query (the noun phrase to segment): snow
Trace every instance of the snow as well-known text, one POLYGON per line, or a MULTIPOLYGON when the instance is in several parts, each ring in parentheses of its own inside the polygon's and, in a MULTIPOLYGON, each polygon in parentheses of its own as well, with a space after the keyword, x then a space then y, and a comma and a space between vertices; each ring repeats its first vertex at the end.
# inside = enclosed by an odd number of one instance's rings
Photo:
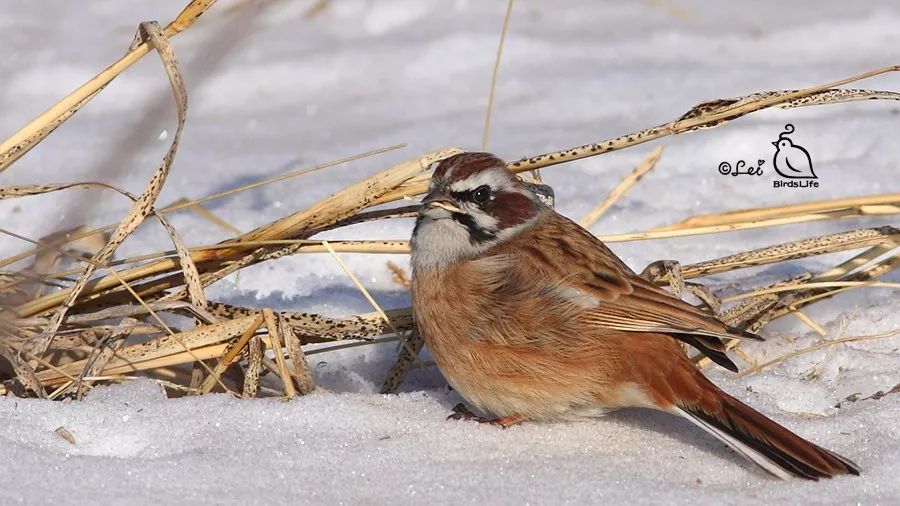
POLYGON ((698 502, 796 504, 802 496, 814 502, 887 504, 900 493, 896 479, 897 453, 882 453, 886 444, 897 439, 900 398, 884 397, 874 410, 853 409, 830 423, 780 416, 807 436, 825 441, 844 453, 858 455, 867 472, 863 478, 839 478, 826 483, 778 482, 758 474, 685 420, 650 412, 622 412, 593 423, 522 425, 505 430, 468 422, 445 422, 450 398, 436 391, 412 392, 389 396, 352 393, 320 393, 290 402, 272 399, 242 401, 222 395, 166 400, 158 385, 146 380, 122 386, 97 389, 83 403, 49 403, 32 400, 0 399, 0 432, 9 469, 0 475, 3 502, 84 503, 88 501, 146 503, 365 503, 482 502, 503 504, 610 503, 652 502, 674 504, 698 502), (77 441, 73 446, 52 431, 64 425, 77 441))
MULTIPOLYGON (((310 355, 321 391, 302 399, 241 401, 222 395, 167 400, 155 382, 143 381, 96 389, 80 404, 0 397, 0 503, 274 503, 488 502, 496 504, 634 502, 650 503, 885 504, 900 502, 900 394, 834 405, 856 393, 861 399, 899 384, 900 336, 823 348, 743 378, 710 369, 710 375, 724 389, 812 440, 858 461, 864 475, 817 483, 773 481, 682 419, 650 412, 628 410, 591 423, 525 424, 505 430, 444 419, 459 398, 445 390, 435 369, 412 373, 397 396, 376 393, 396 350, 392 344, 310 355), (74 446, 53 432, 60 426, 72 432, 74 446)), ((474 150, 480 143, 489 80, 505 2, 417 0, 336 0, 310 21, 303 17, 312 1, 220 2, 174 41, 190 96, 189 118, 174 167, 160 202, 202 196, 271 175, 403 141, 407 148, 211 202, 207 208, 243 231, 318 201, 340 187, 422 152, 454 144, 474 150)), ((687 17, 671 13, 662 2, 517 2, 498 81, 490 149, 508 159, 586 143, 671 120, 703 100, 819 84, 898 61, 900 6, 891 0, 864 3, 762 1, 726 9, 698 0, 676 1, 687 17)), ((662 140, 666 150, 657 168, 591 229, 602 234, 644 230, 699 213, 900 191, 897 103, 869 102, 755 114, 717 129, 662 140), (810 150, 821 185, 815 189, 772 189, 769 171, 762 181, 718 175, 718 162, 771 156, 771 144, 787 122, 796 125, 795 140, 810 150)), ((7 136, 123 53, 139 20, 170 20, 184 1, 91 3, 90 8, 62 0, 7 5, 0 23, 5 38, 0 63, 0 138, 7 136)), ((2 176, 2 184, 101 180, 139 192, 171 140, 176 115, 159 61, 149 54, 2 176)), ((209 298, 242 305, 346 315, 372 310, 328 255, 304 255, 256 266, 210 288, 209 298)), ((659 258, 688 263, 798 238, 892 222, 873 218, 807 224, 693 238, 612 244, 613 249, 637 269, 659 258)), ((119 220, 129 203, 109 192, 75 190, 50 196, 0 202, 0 227, 35 238, 83 222, 100 225, 119 220)), ((578 219, 653 148, 648 145, 544 170, 561 212, 578 219)), ((877 334, 900 328, 897 292, 880 288, 852 291, 808 308, 807 314, 828 330, 829 338, 877 334)), ((392 282, 386 260, 408 265, 405 256, 342 255, 384 308, 407 306, 406 293, 392 282)), ((708 283, 729 293, 833 265, 849 253, 714 276, 708 283)), ((760 363, 822 339, 794 318, 786 318, 765 327, 766 342, 745 347, 760 363)), ((331 232, 325 238, 408 238, 412 222, 398 219, 331 232)), ((172 222, 192 246, 214 242, 230 235, 191 213, 173 214, 172 222)), ((146 225, 120 249, 121 256, 167 249, 166 236, 157 225, 146 225)), ((897 90, 895 75, 864 82, 859 87, 897 90)), ((28 247, 7 236, 0 243, 3 257, 28 247)))

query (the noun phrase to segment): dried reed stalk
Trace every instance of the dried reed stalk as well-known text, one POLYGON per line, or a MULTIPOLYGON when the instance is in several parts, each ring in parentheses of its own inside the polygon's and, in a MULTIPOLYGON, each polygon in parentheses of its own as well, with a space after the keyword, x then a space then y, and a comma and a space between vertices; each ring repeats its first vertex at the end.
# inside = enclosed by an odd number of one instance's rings
POLYGON ((514 3, 514 0, 509 0, 506 9, 500 34, 498 46, 490 83, 488 101, 482 138, 481 147, 483 151, 487 151, 493 106, 500 63, 502 57, 504 44, 514 3))
MULTIPOLYGON (((158 49, 148 39, 135 37, 135 42, 124 56, 22 128, 11 137, 0 144, 0 172, 6 169, 41 141, 107 86, 110 82, 152 49, 158 49)), ((216 0, 192 0, 160 34, 166 40, 189 28, 216 0)))
MULTIPOLYGON (((142 195, 136 199, 130 211, 115 230, 105 246, 94 256, 85 268, 48 325, 43 331, 39 342, 36 346, 36 354, 41 355, 48 349, 54 336, 66 314, 87 284, 97 265, 110 257, 117 248, 143 221, 152 211, 152 206, 162 189, 174 158, 186 119, 187 99, 185 89, 174 53, 160 26, 154 22, 146 22, 140 24, 136 40, 140 38, 144 47, 151 47, 159 53, 170 82, 178 113, 176 131, 169 148, 160 165, 149 181, 142 195)), ((192 274, 196 279, 196 267, 189 263, 184 266, 186 279, 190 283, 192 274)), ((166 229, 175 232, 166 222, 166 229)), ((202 299, 202 288, 199 295, 202 299)), ((4 167, 0 160, 0 168, 4 167)), ((180 239, 175 244, 180 245, 180 239)))
POLYGON ((594 223, 619 199, 635 185, 650 171, 654 168, 662 155, 663 149, 661 146, 655 149, 627 176, 611 190, 607 197, 584 217, 578 222, 582 227, 588 228, 594 223))
POLYGON ((652 229, 652 231, 663 231, 738 224, 773 219, 818 214, 830 214, 853 211, 860 215, 867 215, 866 209, 874 209, 876 215, 878 210, 887 207, 895 208, 900 206, 900 193, 845 198, 810 202, 781 206, 694 216, 675 224, 652 229))
MULTIPOLYGON (((516 174, 623 149, 671 135, 676 135, 701 129, 717 127, 747 114, 772 107, 786 108, 830 104, 861 100, 879 99, 900 100, 900 93, 881 91, 838 89, 839 86, 900 70, 900 65, 893 65, 866 72, 823 85, 797 90, 786 90, 757 93, 738 98, 713 100, 699 104, 676 120, 636 132, 576 147, 525 158, 509 163, 508 168, 516 174)), ((427 187, 427 177, 421 176, 411 180, 396 190, 385 195, 374 203, 385 203, 424 193, 427 187)))

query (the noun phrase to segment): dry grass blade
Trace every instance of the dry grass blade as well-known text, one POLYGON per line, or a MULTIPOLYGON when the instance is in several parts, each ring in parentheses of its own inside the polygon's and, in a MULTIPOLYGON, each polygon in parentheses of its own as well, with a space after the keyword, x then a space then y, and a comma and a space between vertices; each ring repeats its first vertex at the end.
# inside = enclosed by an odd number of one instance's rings
POLYGON ((449 148, 405 162, 348 187, 305 210, 259 228, 241 237, 241 241, 246 241, 300 237, 304 234, 344 219, 373 204, 379 197, 425 171, 433 163, 462 151, 457 148, 449 148))
MULTIPOLYGON (((650 231, 597 236, 605 242, 621 242, 670 238, 723 233, 778 226, 791 225, 844 218, 861 217, 874 215, 864 206, 857 211, 837 211, 833 213, 815 213, 730 224, 666 230, 654 230, 650 231)), ((900 214, 900 206, 894 210, 881 208, 876 215, 900 214)))
MULTIPOLYGON (((703 269, 703 275, 732 269, 731 263, 745 263, 749 266, 772 262, 821 254, 828 248, 831 252, 861 247, 886 239, 886 235, 897 234, 896 230, 891 227, 882 227, 878 229, 865 229, 805 240, 806 242, 789 243, 695 264, 697 269, 703 269), (752 258, 773 255, 768 262, 752 258)), ((283 249, 246 258, 255 262, 293 254, 328 253, 321 241, 300 239, 282 240, 228 242, 191 248, 191 251, 226 249, 242 246, 288 246, 283 249)), ((403 254, 409 252, 409 242, 405 240, 375 240, 343 241, 329 241, 330 246, 335 252, 377 254, 403 254)), ((654 233, 648 232, 597 236, 605 242, 625 242, 638 239, 645 240, 696 234, 732 231, 737 229, 722 226, 713 231, 708 229, 654 233)), ((108 263, 114 265, 173 255, 174 251, 165 251, 108 263)), ((140 275, 131 270, 119 272, 127 279, 164 272, 155 270, 140 275)), ((114 280, 102 280, 97 285, 101 290, 115 286, 114 280)), ((18 310, 23 314, 31 314, 33 302, 22 305, 18 310)), ((52 274, 48 279, 70 275, 80 271, 70 270, 52 274)), ((226 275, 250 263, 230 264, 230 268, 226 275)), ((168 266, 174 267, 170 260, 168 266)), ((209 284, 204 280, 204 286, 209 284)))
POLYGON ((286 347, 293 366, 293 370, 291 374, 296 384, 297 390, 300 395, 305 395, 315 390, 316 386, 311 369, 301 346, 301 340, 294 332, 292 326, 287 324, 284 318, 279 315, 275 315, 280 334, 284 337, 286 347))
POLYGON ((111 333, 98 341, 87 360, 85 365, 76 382, 73 383, 72 388, 74 388, 77 399, 81 399, 93 383, 85 380, 85 378, 96 376, 102 371, 124 343, 124 341, 131 333, 138 323, 134 318, 126 317, 121 321, 122 329, 111 333))
MULTIPOLYGON (((195 252, 191 255, 194 262, 199 264, 205 261, 221 262, 234 259, 235 255, 246 256, 246 250, 251 249, 252 258, 245 259, 245 266, 265 258, 272 258, 292 254, 300 249, 302 245, 290 245, 274 253, 241 244, 245 241, 251 244, 259 240, 278 240, 315 233, 320 229, 347 218, 362 209, 375 203, 380 196, 420 173, 436 161, 460 152, 459 148, 448 148, 407 161, 346 188, 304 210, 293 214, 243 235, 237 241, 237 245, 225 249, 195 252)), ((116 274, 126 281, 130 281, 170 272, 179 266, 168 259, 123 270, 116 274)), ((28 316, 54 307, 64 301, 72 292, 71 288, 53 293, 17 307, 16 311, 19 316, 28 316)), ((115 277, 109 275, 92 281, 90 295, 119 285, 115 277)))
POLYGON ((216 0, 193 0, 182 10, 176 18, 167 25, 164 32, 166 37, 171 37, 183 31, 193 25, 195 21, 213 5, 216 0))
POLYGON ((198 393, 209 393, 217 383, 221 381, 221 376, 248 344, 256 331, 264 323, 264 318, 261 313, 256 320, 251 323, 235 342, 230 344, 214 369, 201 385, 198 393))
POLYGON ((253 336, 249 344, 248 351, 248 364, 244 374, 244 382, 242 390, 242 398, 251 398, 257 395, 262 362, 265 351, 265 347, 262 340, 259 336, 253 336))
MULTIPOLYGON (((225 242, 187 248, 191 252, 208 250, 225 249, 241 246, 298 246, 292 253, 328 253, 320 241, 305 239, 274 239, 266 241, 225 242)), ((345 253, 361 253, 388 254, 409 253, 409 241, 376 240, 372 241, 345 241, 337 240, 330 243, 336 252, 345 253)), ((178 250, 167 250, 105 262, 104 267, 111 267, 150 260, 159 260, 178 256, 178 250)), ((37 280, 48 282, 55 279, 65 279, 69 276, 80 273, 82 269, 69 269, 38 276, 23 271, 2 273, 10 276, 26 278, 33 277, 37 280)), ((265 259, 273 258, 271 253, 267 253, 265 259)), ((4 229, 0 228, 0 233, 8 233, 4 229)))
POLYGON ((406 146, 405 144, 397 144, 371 150, 312 166, 306 166, 292 169, 276 176, 262 179, 234 188, 212 194, 196 199, 177 202, 160 211, 166 213, 218 199, 252 189, 258 188, 263 186, 316 172, 324 169, 400 149, 406 146))
MULTIPOLYGON (((200 326, 180 333, 167 335, 124 347, 116 353, 115 357, 102 372, 103 375, 128 373, 152 368, 148 363, 155 359, 184 354, 184 349, 198 350, 222 343, 238 336, 256 319, 255 315, 230 320, 226 320, 217 324, 200 326)), ((85 367, 87 360, 82 360, 63 365, 58 369, 67 374, 76 375, 85 367)), ((36 376, 44 383, 58 382, 63 375, 53 370, 42 370, 36 376)), ((205 359, 221 356, 221 351, 218 355, 206 356, 205 359)))
MULTIPOLYGON (((737 269, 758 266, 789 260, 804 258, 811 256, 831 253, 895 242, 900 238, 900 230, 893 227, 886 226, 877 228, 855 230, 790 242, 744 252, 712 260, 697 263, 682 267, 682 274, 687 278, 691 278, 731 271, 737 269)), ((665 282, 665 277, 658 277, 655 281, 665 282)))
MULTIPOLYGON (((301 336, 301 344, 307 344, 341 340, 364 340, 389 333, 409 331, 413 328, 412 314, 408 308, 383 311, 388 320, 386 322, 381 313, 370 313, 347 318, 338 319, 307 313, 280 312, 277 316, 301 336)), ((214 302, 210 302, 210 311, 220 317, 226 319, 243 318, 255 314, 256 310, 214 302)))
POLYGON ((202 308, 207 307, 207 301, 199 272, 189 250, 180 237, 180 236, 165 217, 159 213, 155 213, 157 218, 166 230, 175 246, 185 284, 190 301, 192 305, 202 308))
POLYGON ((279 327, 272 309, 265 308, 262 312, 271 342, 274 355, 278 370, 278 374, 282 381, 284 388, 284 392, 287 397, 295 397, 297 393, 294 385, 292 376, 289 371, 284 356, 284 349, 279 331, 279 327))
POLYGON ((610 192, 604 200, 584 217, 578 222, 582 227, 588 228, 594 223, 617 201, 635 185, 650 171, 655 167, 662 155, 663 149, 661 146, 655 149, 630 173, 617 184, 610 192))
MULTIPOLYGON (((300 167, 276 176, 259 180, 245 185, 191 200, 181 200, 159 210, 159 214, 166 214, 192 206, 277 182, 311 173, 341 164, 402 148, 405 144, 398 144, 361 153, 309 167, 300 167)), ((103 232, 114 230, 117 225, 109 225, 107 226, 83 231, 42 246, 5 259, 0 260, 0 267, 14 263, 39 253, 42 249, 59 247, 67 242, 76 240, 103 232)), ((107 187, 109 186, 103 183, 95 183, 107 187)), ((110 188, 119 191, 115 186, 110 188)))
MULTIPOLYGON (((833 296, 848 290, 870 285, 872 281, 900 266, 900 256, 892 255, 884 256, 884 253, 893 250, 894 246, 879 245, 871 248, 821 275, 806 274, 771 285, 754 296, 747 298, 723 315, 723 322, 755 332, 765 324, 790 313, 803 319, 798 309, 810 304, 833 296), (879 257, 883 258, 872 263, 868 261, 879 257), (866 263, 870 263, 866 267, 858 268, 866 263), (781 287, 790 287, 782 291, 781 287)), ((693 359, 702 367, 710 365, 711 361, 703 356, 697 356, 693 359)), ((826 331, 813 322, 808 322, 817 333, 825 335, 826 331)), ((730 350, 739 345, 738 341, 726 342, 726 348, 730 350)))
POLYGON ((842 278, 858 270, 863 270, 867 264, 873 263, 880 257, 885 256, 895 250, 900 241, 900 236, 897 229, 894 229, 893 240, 874 246, 854 257, 815 277, 815 281, 830 281, 842 278))
POLYGON ((402 382, 407 374, 419 360, 418 356, 424 345, 424 340, 417 330, 413 330, 407 335, 400 348, 398 358, 388 372, 382 384, 380 392, 384 394, 394 393, 402 382))
MULTIPOLYGON (((841 103, 865 100, 900 100, 900 93, 888 91, 857 89, 843 89, 842 88, 825 90, 815 93, 780 104, 777 107, 786 109, 791 108, 822 105, 841 103)), ((747 97, 742 101, 747 102, 762 98, 775 97, 789 93, 793 93, 800 90, 784 90, 782 91, 770 92, 754 94, 747 97)))
MULTIPOLYGON (((67 320, 68 324, 81 325, 99 322, 103 320, 131 317, 147 314, 147 308, 157 311, 172 311, 180 309, 189 309, 192 307, 190 303, 183 301, 173 301, 169 302, 148 302, 147 307, 132 304, 115 306, 107 308, 94 312, 71 315, 67 320)), ((33 317, 13 320, 13 324, 19 327, 33 327, 46 325, 47 318, 33 317)))
POLYGON ((399 331, 393 327, 393 323, 384 311, 371 295, 369 292, 350 269, 337 254, 327 241, 322 241, 323 246, 325 247, 363 296, 375 310, 387 325, 391 326, 395 334, 399 334, 399 331))
POLYGON ((152 211, 152 206, 163 186, 176 152, 186 117, 187 97, 173 50, 158 24, 154 22, 145 22, 139 26, 138 33, 142 39, 159 53, 170 82, 178 113, 178 124, 170 146, 162 161, 140 197, 136 201, 127 215, 121 222, 104 248, 93 257, 44 331, 37 346, 37 355, 43 354, 49 346, 62 321, 86 285, 97 265, 109 258, 118 246, 152 211))
MULTIPOLYGON (((226 231, 236 235, 241 235, 242 231, 229 223, 211 211, 199 204, 190 204, 186 208, 199 216, 221 228, 226 231)), ((175 204, 183 204, 190 201, 189 199, 183 198, 178 200, 175 204)))
POLYGON ((367 301, 371 304, 387 325, 390 326, 397 339, 399 339, 402 347, 407 349, 407 353, 413 361, 418 361, 418 352, 415 348, 415 343, 410 345, 408 337, 404 336, 393 324, 392 320, 388 317, 386 312, 381 308, 368 291, 350 269, 330 246, 327 241, 323 241, 323 245, 327 248, 342 269, 348 276, 367 301))
MULTIPOLYGON (((152 318, 154 318, 158 323, 188 354, 192 356, 199 365, 207 370, 212 375, 212 371, 208 365, 199 358, 194 355, 192 348, 183 341, 180 334, 176 334, 160 317, 141 297, 126 281, 122 280, 113 269, 109 272, 113 274, 130 295, 140 304, 146 308, 152 318)), ((231 391, 217 378, 218 383, 222 386, 225 391, 231 393, 231 391)), ((196 308, 202 311, 206 311, 202 308, 196 308)))
POLYGON ((900 194, 887 194, 835 199, 780 206, 733 211, 721 213, 694 216, 675 224, 655 228, 650 231, 658 231, 677 230, 752 222, 776 218, 782 218, 816 214, 831 213, 852 210, 858 210, 868 207, 893 206, 900 206, 900 194))
POLYGON ((895 283, 872 281, 830 281, 826 282, 811 282, 767 288, 724 298, 721 301, 726 303, 768 294, 823 288, 846 288, 875 287, 900 289, 900 283, 895 283))
MULTIPOLYGON (((846 287, 828 288, 813 288, 796 292, 791 292, 781 296, 783 300, 771 310, 767 317, 768 321, 793 312, 799 307, 810 304, 865 285, 855 285, 846 287)), ((900 267, 900 256, 894 255, 883 259, 855 272, 835 278, 845 281, 868 281, 876 279, 899 267, 900 267)), ((819 276, 810 278, 813 283, 819 281, 819 276)))
POLYGON ((767 368, 779 363, 801 355, 841 344, 852 342, 859 342, 883 339, 891 337, 900 334, 900 328, 895 330, 873 335, 847 337, 824 340, 818 342, 808 347, 791 352, 738 373, 736 376, 740 377, 759 372, 767 368))
MULTIPOLYGON (((193 262, 188 249, 176 231, 162 214, 155 211, 151 208, 147 214, 152 214, 160 221, 172 240, 175 247, 175 253, 179 259, 189 295, 193 304, 201 308, 207 305, 196 266, 193 262)), ((33 185, 21 187, 12 187, 0 189, 0 198, 17 196, 28 196, 81 187, 85 188, 96 187, 113 190, 125 196, 133 201, 132 213, 136 206, 142 205, 140 200, 146 196, 137 197, 128 192, 111 185, 100 183, 77 183, 73 184, 53 184, 33 185)), ((115 233, 93 256, 90 262, 94 266, 89 269, 88 278, 96 265, 101 254, 114 241, 115 233)), ((58 253, 53 246, 42 245, 37 250, 36 261, 47 252, 58 253)), ((45 243, 48 241, 33 241, 17 234, 1 229, 0 232, 35 243, 45 243)), ((69 273, 80 273, 83 278, 86 271, 82 269, 72 269, 69 273)), ((71 234, 59 234, 71 241, 71 234)), ((87 235, 83 240, 98 235, 87 235)), ((51 245, 61 241, 50 241, 51 245)), ((141 220, 145 216, 138 216, 141 220)))
POLYGON ((12 367, 16 376, 25 388, 34 392, 38 397, 43 398, 47 397, 46 393, 35 373, 33 367, 19 357, 19 354, 14 350, 0 343, 0 357, 3 357, 12 367))
POLYGON ((411 282, 405 270, 392 261, 388 261, 386 265, 392 274, 392 280, 396 283, 407 289, 409 289, 411 285, 411 282))
MULTIPOLYGON (((659 239, 673 237, 728 232, 737 230, 811 221, 807 216, 815 220, 831 219, 835 216, 816 212, 811 215, 804 214, 808 210, 828 209, 833 211, 847 208, 847 202, 884 202, 894 198, 894 195, 887 195, 836 200, 752 210, 735 211, 712 216, 734 215, 740 217, 727 220, 733 222, 717 225, 695 226, 688 224, 654 228, 649 231, 614 235, 598 236, 606 242, 623 242, 631 240, 659 239), (758 211, 769 220, 756 222, 752 221, 758 211)), ((295 253, 321 253, 326 251, 319 241, 295 239, 283 240, 224 242, 219 244, 194 247, 190 251, 197 251, 211 249, 225 249, 242 245, 264 246, 273 245, 293 245, 294 247, 276 254, 266 254, 267 259, 295 253)), ((338 252, 395 254, 408 252, 408 241, 330 241, 331 246, 338 252)), ((419 206, 409 206, 395 210, 383 210, 360 213, 353 218, 319 229, 320 231, 373 219, 414 216, 419 206)), ((170 256, 176 252, 166 251, 108 263, 114 265, 170 256)), ((65 276, 79 272, 78 270, 58 272, 56 276, 65 276)), ((102 286, 107 288, 115 283, 108 283, 102 286)), ((804 247, 812 246, 806 243, 804 247)))
POLYGON ((504 44, 510 21, 514 0, 508 0, 500 35, 498 46, 489 89, 489 93, 482 139, 481 148, 484 152, 487 150, 491 121, 493 107, 497 80, 504 44))
MULTIPOLYGON (((699 104, 676 120, 636 132, 576 147, 525 158, 509 163, 507 167, 516 174, 623 149, 671 135, 675 135, 705 128, 716 127, 750 113, 773 107, 831 104, 873 98, 897 99, 896 93, 861 90, 831 90, 833 88, 879 75, 900 70, 900 66, 894 65, 873 70, 823 85, 802 89, 757 93, 738 98, 713 100, 699 104)), ((411 180, 396 190, 387 194, 375 202, 380 204, 398 200, 406 196, 420 195, 427 190, 428 177, 420 177, 411 180)))
MULTIPOLYGON (((137 363, 115 366, 105 368, 103 376, 112 376, 128 374, 138 372, 150 372, 157 373, 164 371, 173 366, 196 363, 205 368, 208 366, 205 361, 220 358, 229 345, 222 343, 196 348, 167 355, 137 363)), ((224 391, 233 394, 235 393, 221 383, 224 391)), ((51 384, 59 380, 50 380, 44 382, 51 384)))
MULTIPOLYGON (((809 327, 822 337, 827 337, 827 331, 824 327, 813 320, 801 311, 796 309, 792 310, 791 314, 809 327)), ((739 348, 735 348, 736 352, 740 351, 741 353, 745 353, 739 348)), ((750 363, 749 359, 747 362, 750 363)))
POLYGON ((356 347, 367 346, 373 344, 378 344, 401 341, 401 338, 397 336, 390 336, 370 340, 367 342, 355 342, 343 343, 314 349, 307 352, 306 355, 311 355, 352 348, 356 347))
POLYGON ((100 182, 80 182, 76 183, 40 184, 0 187, 0 200, 38 195, 48 193, 70 189, 88 189, 97 188, 110 189, 127 195, 127 192, 108 184, 100 182))
MULTIPOLYGON (((260 261, 275 258, 289 254, 328 253, 320 241, 301 239, 288 239, 286 240, 277 240, 229 242, 192 247, 187 250, 193 252, 208 250, 226 249, 241 246, 296 246, 290 252, 278 253, 274 252, 266 253, 262 256, 250 254, 248 260, 260 261)), ((338 252, 380 254, 399 254, 408 253, 409 249, 408 241, 402 240, 336 240, 330 242, 334 250, 338 252)), ((159 260, 178 256, 177 250, 167 250, 158 252, 106 262, 103 266, 112 267, 149 260, 159 260)), ((81 273, 82 269, 69 269, 43 275, 34 279, 46 282, 56 279, 67 279, 69 275, 81 273)), ((32 275, 26 272, 20 272, 0 273, 27 278, 32 275)), ((0 233, 7 233, 4 229, 0 228, 0 233)), ((21 281, 13 281, 11 287, 21 281)), ((204 286, 209 285, 204 280, 204 286)))
MULTIPOLYGON (((41 141, 97 94, 116 77, 147 53, 153 46, 151 42, 146 41, 130 49, 127 54, 36 118, 0 145, 0 173, 7 168, 41 141)), ((171 37, 191 26, 197 18, 213 4, 216 0, 193 0, 182 11, 165 29, 164 37, 171 37)))
POLYGON ((866 72, 823 85, 797 90, 758 93, 738 98, 708 101, 697 105, 677 120, 626 135, 573 148, 522 159, 510 164, 510 169, 516 172, 532 170, 622 149, 667 136, 680 134, 704 128, 712 128, 750 113, 775 106, 786 104, 793 106, 803 105, 803 99, 819 94, 819 104, 857 100, 856 95, 849 96, 838 93, 830 95, 822 93, 837 87, 883 74, 900 70, 900 65, 893 65, 866 72))

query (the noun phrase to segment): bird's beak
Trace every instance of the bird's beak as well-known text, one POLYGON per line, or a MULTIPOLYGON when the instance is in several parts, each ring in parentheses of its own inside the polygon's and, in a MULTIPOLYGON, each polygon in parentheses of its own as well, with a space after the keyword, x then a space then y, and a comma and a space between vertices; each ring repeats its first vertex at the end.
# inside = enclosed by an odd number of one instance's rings
POLYGON ((440 194, 438 190, 432 190, 423 198, 422 203, 423 207, 436 208, 440 208, 452 212, 464 214, 468 214, 465 211, 457 207, 454 202, 450 198, 440 194))
POLYGON ((777 147, 778 145, 778 141, 773 142, 771 143, 772 145, 777 147))

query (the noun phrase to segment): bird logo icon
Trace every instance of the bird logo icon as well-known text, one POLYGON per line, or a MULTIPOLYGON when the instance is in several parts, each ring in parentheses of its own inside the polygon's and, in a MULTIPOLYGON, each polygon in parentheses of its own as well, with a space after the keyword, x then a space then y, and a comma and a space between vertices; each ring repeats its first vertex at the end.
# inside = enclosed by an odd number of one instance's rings
POLYGON ((794 126, 791 124, 787 124, 784 131, 780 133, 777 141, 771 143, 777 148, 773 160, 774 169, 782 176, 791 179, 818 179, 813 170, 811 158, 807 150, 801 146, 794 144, 789 135, 794 132, 794 126))

